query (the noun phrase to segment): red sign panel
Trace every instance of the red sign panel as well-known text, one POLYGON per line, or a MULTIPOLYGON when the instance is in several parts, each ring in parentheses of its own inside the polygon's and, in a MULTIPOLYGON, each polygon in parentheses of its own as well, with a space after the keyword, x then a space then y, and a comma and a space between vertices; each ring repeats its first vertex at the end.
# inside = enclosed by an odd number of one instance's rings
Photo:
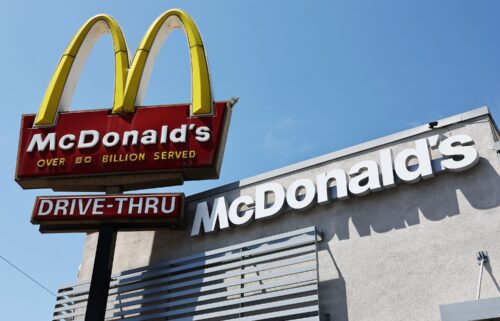
POLYGON ((110 110, 100 110, 65 112, 59 114, 56 127, 33 127, 35 115, 23 115, 22 122, 16 174, 16 179, 23 188, 35 188, 65 186, 69 190, 91 190, 81 186, 118 185, 131 189, 167 185, 162 183, 159 174, 169 173, 177 175, 178 180, 218 178, 221 160, 221 149, 223 149, 230 116, 230 109, 225 102, 215 103, 214 115, 190 117, 190 105, 138 107, 133 114, 112 114, 110 110), (74 180, 75 177, 85 177, 87 181, 74 180), (97 181, 88 182, 88 177, 95 177, 97 181), (118 183, 109 178, 120 179, 118 183), (133 183, 141 182, 134 188, 133 183), (147 181, 156 181, 150 185, 147 181))
POLYGON ((108 195, 78 196, 37 197, 31 219, 32 224, 42 224, 42 230, 69 230, 73 229, 86 230, 94 226, 98 228, 99 224, 111 223, 115 224, 120 228, 132 227, 136 229, 141 227, 182 225, 184 214, 184 194, 179 193, 161 194, 108 195))

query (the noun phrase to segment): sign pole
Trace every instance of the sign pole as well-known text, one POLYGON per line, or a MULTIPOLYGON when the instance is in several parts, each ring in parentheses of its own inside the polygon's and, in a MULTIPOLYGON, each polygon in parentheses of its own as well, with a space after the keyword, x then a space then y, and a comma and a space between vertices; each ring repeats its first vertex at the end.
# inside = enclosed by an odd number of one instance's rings
MULTIPOLYGON (((116 227, 112 224, 104 224, 99 228, 99 232, 92 275, 86 312, 85 317, 85 321, 104 321, 105 319, 109 288, 113 263, 116 240, 116 227)), ((120 187, 106 188, 106 194, 121 194, 120 187)))

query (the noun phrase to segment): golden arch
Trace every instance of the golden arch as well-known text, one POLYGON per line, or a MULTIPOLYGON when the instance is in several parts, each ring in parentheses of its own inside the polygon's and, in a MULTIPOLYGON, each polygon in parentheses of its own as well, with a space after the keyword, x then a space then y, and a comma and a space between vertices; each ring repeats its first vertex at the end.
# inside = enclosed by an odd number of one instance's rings
POLYGON ((55 123, 58 111, 67 111, 82 68, 93 46, 104 33, 111 33, 115 54, 115 85, 112 112, 117 113, 130 113, 135 111, 135 106, 142 105, 143 100, 155 59, 162 45, 172 30, 176 28, 184 29, 188 41, 191 61, 192 79, 192 95, 191 114, 196 115, 203 115, 212 114, 212 94, 209 70, 202 39, 196 25, 191 17, 185 12, 179 9, 171 9, 159 16, 152 24, 144 36, 130 66, 130 57, 122 30, 116 21, 108 15, 98 15, 88 20, 76 34, 64 53, 48 86, 39 111, 35 120, 35 126, 49 126, 55 123))

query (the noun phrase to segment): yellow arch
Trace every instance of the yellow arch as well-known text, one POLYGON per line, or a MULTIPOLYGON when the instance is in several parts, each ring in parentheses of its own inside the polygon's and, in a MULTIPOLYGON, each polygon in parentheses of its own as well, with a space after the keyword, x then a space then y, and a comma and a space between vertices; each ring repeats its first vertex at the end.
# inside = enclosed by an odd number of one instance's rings
POLYGON ((67 111, 81 69, 92 47, 103 33, 111 33, 115 52, 115 83, 113 107, 113 113, 134 112, 136 105, 141 105, 156 56, 163 43, 173 29, 179 28, 184 30, 189 44, 192 74, 192 98, 191 113, 195 115, 202 115, 211 114, 213 109, 213 100, 208 65, 202 40, 198 29, 192 18, 185 12, 179 9, 171 9, 159 16, 152 24, 143 38, 129 70, 130 63, 127 46, 121 29, 117 22, 109 15, 98 15, 90 19, 82 26, 68 46, 62 57, 50 82, 35 121, 36 126, 49 126, 55 123, 58 111, 67 111))
POLYGON ((161 46, 171 31, 175 28, 184 29, 188 41, 191 61, 192 81, 192 99, 191 112, 195 115, 212 114, 212 94, 209 70, 202 39, 198 29, 192 18, 185 11, 178 9, 171 9, 159 16, 152 24, 143 38, 134 57, 131 68, 128 74, 127 85, 125 91, 122 112, 133 112, 136 105, 141 105, 145 90, 148 83, 153 64, 161 46))
POLYGON ((115 54, 115 81, 113 110, 118 109, 121 105, 126 84, 127 74, 129 67, 129 57, 126 42, 121 29, 117 22, 110 15, 97 15, 88 20, 80 29, 75 36, 66 49, 59 63, 46 91, 38 114, 35 120, 35 125, 40 126, 49 126, 54 124, 57 116, 58 111, 63 111, 67 110, 73 94, 74 88, 79 77, 80 71, 93 46, 104 33, 111 33, 112 37, 115 54))

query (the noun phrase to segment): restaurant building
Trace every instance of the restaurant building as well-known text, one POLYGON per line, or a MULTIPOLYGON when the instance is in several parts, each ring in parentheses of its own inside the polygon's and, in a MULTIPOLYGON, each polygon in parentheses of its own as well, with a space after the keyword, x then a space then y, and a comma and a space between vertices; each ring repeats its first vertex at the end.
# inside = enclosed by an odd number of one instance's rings
MULTIPOLYGON (((113 320, 335 320, 343 321, 400 320, 500 320, 500 192, 499 131, 488 109, 483 107, 463 113, 215 188, 186 198, 186 229, 125 232, 117 234, 107 318, 113 320)), ((92 232, 87 236, 77 283, 60 289, 53 320, 83 317, 88 283, 91 278, 97 235, 92 232)))

